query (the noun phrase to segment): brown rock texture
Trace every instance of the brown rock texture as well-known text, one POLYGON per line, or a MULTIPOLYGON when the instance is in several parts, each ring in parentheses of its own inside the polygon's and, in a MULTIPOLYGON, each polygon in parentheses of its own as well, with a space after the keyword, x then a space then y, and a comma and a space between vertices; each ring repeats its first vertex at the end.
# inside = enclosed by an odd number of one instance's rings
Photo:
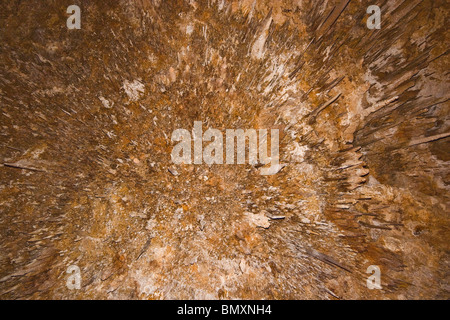
POLYGON ((0 299, 449 299, 449 252, 450 115, 449 1, 415 0, 242 1, 158 0, 121 1, 13 0, 0 3, 0 299), (280 129, 280 162, 287 165, 275 175, 263 176, 256 165, 173 164, 171 133, 178 128, 192 129, 195 121, 203 121, 203 126, 222 130, 239 128, 280 129), (66 8, 74 3, 81 8, 81 29, 68 29, 66 8), (381 7, 381 29, 369 30, 366 25, 368 5, 381 7), (382 288, 370 290, 366 284, 368 266, 380 266, 382 288), (80 268, 81 289, 67 288, 68 267, 74 265, 80 268))

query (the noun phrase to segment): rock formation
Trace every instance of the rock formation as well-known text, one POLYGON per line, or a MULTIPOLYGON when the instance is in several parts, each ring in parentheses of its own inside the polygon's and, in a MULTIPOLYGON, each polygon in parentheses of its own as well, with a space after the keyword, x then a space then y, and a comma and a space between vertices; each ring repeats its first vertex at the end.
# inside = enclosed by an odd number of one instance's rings
POLYGON ((36 1, 11 0, 0 3, 0 299, 443 299, 449 299, 449 257, 450 109, 449 4, 446 0, 324 0, 242 0, 36 1), (278 129, 280 133, 280 162, 286 165, 274 175, 261 176, 259 165, 175 164, 171 161, 172 131, 181 128, 192 130, 195 120, 222 131, 235 128, 278 129), (81 29, 69 29, 67 7, 74 4, 81 8, 81 29), (368 29, 369 5, 381 7, 381 29, 368 29), (382 289, 368 289, 369 266, 378 266, 382 289), (68 288, 69 266, 80 268, 81 288, 68 288))

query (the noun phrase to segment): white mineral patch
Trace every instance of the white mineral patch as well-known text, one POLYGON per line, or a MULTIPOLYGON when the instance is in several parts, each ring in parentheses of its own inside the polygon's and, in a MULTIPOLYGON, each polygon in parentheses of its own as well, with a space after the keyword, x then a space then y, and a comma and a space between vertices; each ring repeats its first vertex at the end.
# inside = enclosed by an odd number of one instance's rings
POLYGON ((272 20, 271 16, 266 22, 262 30, 252 47, 251 54, 252 58, 257 59, 261 59, 264 55, 264 46, 267 39, 268 35, 269 28, 272 21, 272 20))
POLYGON ((110 108, 113 106, 113 103, 112 103, 108 100, 101 96, 99 98, 105 108, 109 109, 110 108))
POLYGON ((260 173, 264 175, 273 175, 277 173, 287 165, 285 164, 270 164, 272 165, 268 165, 259 169, 260 173))
POLYGON ((187 35, 191 35, 192 34, 194 30, 194 26, 190 24, 186 26, 186 33, 187 35))
POLYGON ((123 86, 123 90, 124 88, 125 92, 131 101, 137 101, 142 95, 145 91, 145 86, 140 81, 136 80, 132 82, 127 81, 129 80, 125 80, 123 86))

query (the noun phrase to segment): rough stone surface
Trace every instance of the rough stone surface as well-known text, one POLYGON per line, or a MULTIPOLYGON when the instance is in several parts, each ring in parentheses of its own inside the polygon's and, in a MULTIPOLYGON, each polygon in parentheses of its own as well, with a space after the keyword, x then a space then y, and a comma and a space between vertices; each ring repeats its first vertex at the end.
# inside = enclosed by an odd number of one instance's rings
POLYGON ((450 106, 448 4, 447 0, 299 1, 159 1, 76 1, 81 10, 81 30, 66 29, 67 9, 74 1, 8 1, 0 3, 0 299, 92 298, 109 299, 354 299, 358 298, 389 299, 449 298, 449 214, 450 106), (192 129, 194 120, 220 130, 239 128, 279 128, 281 162, 287 165, 275 175, 263 177, 253 165, 174 165, 171 161, 171 133, 178 128, 192 129), (373 3, 382 8, 381 30, 368 30, 366 8, 373 3), (368 290, 366 267, 377 264, 381 270, 382 290, 368 290), (79 265, 82 282, 79 291, 66 288, 68 266, 79 265))

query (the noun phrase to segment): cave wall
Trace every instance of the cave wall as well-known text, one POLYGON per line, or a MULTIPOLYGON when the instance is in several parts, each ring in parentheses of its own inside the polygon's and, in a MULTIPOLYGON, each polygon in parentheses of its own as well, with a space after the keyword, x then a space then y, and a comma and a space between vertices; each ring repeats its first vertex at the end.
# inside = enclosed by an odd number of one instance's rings
POLYGON ((157 1, 76 1, 81 9, 81 29, 68 30, 66 9, 73 1, 11 1, 0 3, 0 235, 0 299, 232 299, 449 299, 449 113, 448 1, 350 1, 346 0, 322 1, 157 1), (192 129, 195 121, 202 121, 205 128, 279 128, 282 170, 271 176, 261 176, 259 165, 173 164, 171 133, 178 128, 192 129), (366 7, 376 3, 382 11, 381 29, 368 30, 366 7), (382 289, 367 289, 368 266, 380 266, 382 289), (81 272, 81 289, 69 290, 67 267, 77 265, 81 272))

